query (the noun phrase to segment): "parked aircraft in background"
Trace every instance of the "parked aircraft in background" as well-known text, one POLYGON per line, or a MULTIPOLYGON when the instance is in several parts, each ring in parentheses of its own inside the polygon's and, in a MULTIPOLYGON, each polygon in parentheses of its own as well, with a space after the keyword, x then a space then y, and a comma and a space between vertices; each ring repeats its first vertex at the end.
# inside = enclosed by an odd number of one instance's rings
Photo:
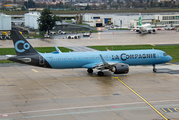
POLYGON ((141 15, 139 18, 139 27, 138 27, 134 30, 139 33, 143 33, 141 34, 146 33, 156 33, 157 29, 156 28, 152 28, 151 25, 152 24, 147 23, 142 25, 141 15))
POLYGON ((153 65, 153 71, 156 72, 156 69, 154 65, 168 62, 172 60, 172 57, 166 54, 164 51, 151 49, 149 50, 130 50, 112 51, 108 51, 86 52, 66 52, 62 53, 57 47, 55 47, 57 51, 56 52, 48 53, 41 53, 37 52, 23 36, 17 31, 11 31, 12 39, 14 44, 15 50, 17 55, 9 56, 8 60, 12 61, 41 67, 58 69, 83 68, 87 68, 87 73, 92 73, 94 68, 99 70, 98 74, 99 76, 103 76, 104 75, 103 70, 108 69, 115 74, 124 74, 129 72, 129 66, 132 65, 153 65))

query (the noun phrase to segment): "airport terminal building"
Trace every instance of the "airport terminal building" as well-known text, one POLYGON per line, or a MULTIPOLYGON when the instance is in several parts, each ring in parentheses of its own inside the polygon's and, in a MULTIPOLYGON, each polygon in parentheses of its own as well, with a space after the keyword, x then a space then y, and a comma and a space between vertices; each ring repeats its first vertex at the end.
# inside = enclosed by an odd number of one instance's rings
MULTIPOLYGON (((122 27, 125 28, 133 28, 138 26, 139 24, 139 17, 140 17, 139 13, 120 13, 102 14, 87 13, 83 14, 83 21, 91 26, 95 27, 99 27, 112 24, 116 26, 122 27)), ((172 12, 167 13, 142 13, 141 15, 142 19, 142 23, 151 23, 153 27, 154 26, 156 27, 167 26, 175 26, 179 25, 179 13, 177 12, 172 12)))
MULTIPOLYGON (((91 26, 95 27, 99 27, 103 26, 110 25, 118 26, 124 28, 134 28, 138 26, 139 24, 139 17, 141 16, 142 18, 142 23, 149 23, 154 27, 168 26, 169 27, 174 26, 172 27, 179 26, 179 12, 169 12, 167 13, 141 13, 141 15, 139 15, 139 13, 105 13, 102 14, 98 13, 88 13, 82 14, 82 22, 85 23, 89 24, 91 26)), ((40 14, 39 12, 29 12, 31 13, 26 13, 23 17, 25 18, 20 22, 24 22, 26 27, 32 28, 34 29, 38 29, 38 24, 37 19, 39 18, 40 14)), ((0 30, 11 30, 11 23, 14 22, 14 23, 17 22, 13 19, 10 19, 14 16, 8 15, 6 15, 1 13, 0 16, 0 30), (7 22, 2 22, 5 21, 7 22)), ((74 16, 75 18, 75 13, 74 16)))

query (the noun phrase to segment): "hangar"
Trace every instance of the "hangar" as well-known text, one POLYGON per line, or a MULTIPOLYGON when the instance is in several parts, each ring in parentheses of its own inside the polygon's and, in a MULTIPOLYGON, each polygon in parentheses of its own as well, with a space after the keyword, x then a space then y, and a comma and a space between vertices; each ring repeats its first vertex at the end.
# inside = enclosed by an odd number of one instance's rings
MULTIPOLYGON (((125 28, 130 28, 137 27, 139 22, 138 20, 140 16, 139 13, 108 13, 104 14, 92 13, 86 13, 84 14, 83 15, 83 21, 91 26, 95 27, 99 27, 107 25, 111 25, 112 24, 116 26, 119 26, 125 28)), ((142 21, 144 23, 150 23, 154 26, 174 26, 179 25, 179 13, 177 12, 171 12, 167 13, 141 13, 142 21)))

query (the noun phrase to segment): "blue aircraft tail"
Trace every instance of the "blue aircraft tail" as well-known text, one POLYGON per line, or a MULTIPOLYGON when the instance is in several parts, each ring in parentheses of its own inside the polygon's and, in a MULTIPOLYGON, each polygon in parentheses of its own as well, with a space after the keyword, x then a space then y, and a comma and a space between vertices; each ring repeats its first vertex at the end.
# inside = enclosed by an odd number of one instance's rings
POLYGON ((11 33, 12 38, 14 45, 17 56, 26 55, 34 54, 38 54, 38 53, 31 45, 18 31, 12 30, 11 33))

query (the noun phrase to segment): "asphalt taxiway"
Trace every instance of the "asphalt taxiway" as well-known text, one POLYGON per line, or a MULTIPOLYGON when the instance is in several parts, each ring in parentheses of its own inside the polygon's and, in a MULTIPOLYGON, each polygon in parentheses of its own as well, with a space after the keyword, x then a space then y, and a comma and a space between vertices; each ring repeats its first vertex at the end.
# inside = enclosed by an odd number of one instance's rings
MULTIPOLYGON (((107 31, 109 32, 92 33, 91 37, 83 37, 79 39, 61 39, 61 35, 56 35, 51 38, 53 39, 28 39, 28 40, 32 45, 34 47, 54 47, 54 45, 61 47, 83 47, 83 49, 85 49, 84 46, 88 46, 105 45, 131 45, 150 44, 156 45, 165 44, 179 44, 179 39, 178 41, 179 36, 179 32, 173 31, 157 31, 157 33, 155 34, 144 34, 144 35, 136 33, 137 32, 126 31, 112 30, 107 31)), ((0 43, 0 48, 13 48, 14 46, 11 40, 1 40, 0 43)))
POLYGON ((44 120, 55 120, 59 119, 63 120, 67 119, 74 120, 112 120, 158 120, 167 119, 174 120, 179 118, 179 78, 179 64, 170 64, 157 65, 158 73, 152 73, 152 66, 131 66, 129 74, 123 75, 115 75, 107 71, 105 72, 105 76, 101 77, 97 76, 97 70, 92 74, 88 74, 85 69, 67 69, 61 70, 47 69, 17 64, 2 64, 0 68, 0 119, 9 120, 13 119, 24 120, 28 119, 37 120, 43 119, 44 120))

